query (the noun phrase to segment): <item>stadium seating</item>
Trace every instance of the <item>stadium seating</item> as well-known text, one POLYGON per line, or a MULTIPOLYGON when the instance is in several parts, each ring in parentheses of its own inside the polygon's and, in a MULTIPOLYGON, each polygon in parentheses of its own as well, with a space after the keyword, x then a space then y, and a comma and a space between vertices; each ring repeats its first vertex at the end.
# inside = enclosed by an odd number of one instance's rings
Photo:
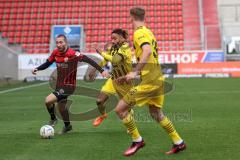
POLYGON ((221 44, 220 31, 218 19, 217 5, 217 1, 213 0, 214 1, 204 0, 203 1, 203 7, 204 25, 208 26, 205 28, 205 32, 207 40, 206 44, 206 48, 211 49, 216 49, 220 48, 221 44))
POLYGON ((200 50, 201 48, 201 40, 200 25, 199 8, 198 4, 198 0, 185 0, 184 3, 183 9, 184 11, 183 15, 184 23, 184 41, 185 45, 184 46, 186 50, 200 50))
MULTIPOLYGON (((70 0, 66 1, 62 0, 12 0, 0 0, 0 14, 1 18, 0 25, 1 36, 4 38, 8 38, 8 43, 17 43, 22 45, 22 47, 26 53, 48 53, 51 25, 58 24, 81 24, 84 26, 84 30, 86 34, 86 46, 92 46, 92 44, 107 41, 109 41, 109 35, 112 29, 117 27, 121 27, 129 30, 130 36, 132 33, 132 27, 129 21, 129 8, 133 6, 143 6, 147 12, 147 18, 146 20, 148 25, 156 35, 160 50, 184 50, 185 29, 183 8, 183 4, 182 0, 116 0, 112 1, 106 0, 80 0, 82 1, 70 0)), ((92 47, 87 47, 85 52, 90 52, 94 51, 92 47)))

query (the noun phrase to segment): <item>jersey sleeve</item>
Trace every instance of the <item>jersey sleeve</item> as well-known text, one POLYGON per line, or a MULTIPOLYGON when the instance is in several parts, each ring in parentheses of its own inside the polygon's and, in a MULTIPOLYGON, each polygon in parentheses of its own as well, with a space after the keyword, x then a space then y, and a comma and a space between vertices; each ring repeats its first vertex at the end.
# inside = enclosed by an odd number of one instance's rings
POLYGON ((83 62, 85 62, 89 64, 95 68, 101 73, 104 71, 101 67, 102 66, 100 66, 93 60, 85 55, 82 55, 78 56, 78 61, 83 62))
POLYGON ((108 53, 110 52, 102 52, 101 54, 106 61, 108 61, 112 62, 112 56, 108 53))
POLYGON ((140 45, 140 49, 144 44, 151 44, 150 40, 145 36, 147 35, 145 35, 143 30, 137 30, 136 32, 135 30, 134 37, 134 41, 139 47, 140 45))
POLYGON ((108 64, 107 63, 107 62, 104 58, 99 64, 99 66, 103 67, 108 64))
POLYGON ((118 55, 122 57, 122 59, 127 59, 125 58, 130 57, 128 56, 132 54, 131 51, 130 47, 127 45, 123 45, 118 51, 118 55))
POLYGON ((55 60, 55 52, 53 51, 50 56, 49 56, 47 60, 51 63, 53 63, 55 60))
POLYGON ((104 51, 102 52, 103 56, 102 54, 103 60, 98 64, 102 67, 103 67, 108 64, 107 63, 109 60, 111 62, 112 61, 112 57, 110 53, 110 49, 106 51, 104 51))

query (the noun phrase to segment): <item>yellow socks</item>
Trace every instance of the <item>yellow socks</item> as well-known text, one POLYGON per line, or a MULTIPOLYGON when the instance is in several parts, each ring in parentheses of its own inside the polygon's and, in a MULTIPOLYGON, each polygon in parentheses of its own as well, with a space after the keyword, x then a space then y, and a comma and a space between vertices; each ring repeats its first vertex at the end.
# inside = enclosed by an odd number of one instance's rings
POLYGON ((164 128, 171 138, 174 144, 179 144, 183 142, 183 141, 179 135, 176 131, 171 121, 166 117, 160 122, 160 125, 164 128))
POLYGON ((138 142, 142 141, 142 137, 140 135, 136 126, 135 121, 133 117, 133 114, 129 113, 128 114, 122 121, 125 126, 126 126, 129 133, 132 137, 133 142, 138 142))

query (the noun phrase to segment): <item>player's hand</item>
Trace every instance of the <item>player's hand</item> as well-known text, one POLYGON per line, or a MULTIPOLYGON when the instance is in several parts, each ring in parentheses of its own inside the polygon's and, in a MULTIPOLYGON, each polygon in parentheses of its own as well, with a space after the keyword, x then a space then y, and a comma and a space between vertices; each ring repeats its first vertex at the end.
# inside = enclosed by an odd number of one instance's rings
POLYGON ((36 68, 32 70, 32 74, 35 75, 36 75, 36 74, 38 70, 38 68, 37 70, 36 68))
POLYGON ((122 77, 118 77, 115 81, 117 84, 121 85, 125 83, 126 81, 126 77, 124 76, 120 76, 122 77))
POLYGON ((106 78, 110 78, 111 77, 109 73, 107 71, 103 71, 101 74, 102 76, 106 78))
POLYGON ((127 83, 128 82, 136 78, 138 74, 138 72, 134 71, 135 72, 130 72, 125 76, 126 78, 127 83))

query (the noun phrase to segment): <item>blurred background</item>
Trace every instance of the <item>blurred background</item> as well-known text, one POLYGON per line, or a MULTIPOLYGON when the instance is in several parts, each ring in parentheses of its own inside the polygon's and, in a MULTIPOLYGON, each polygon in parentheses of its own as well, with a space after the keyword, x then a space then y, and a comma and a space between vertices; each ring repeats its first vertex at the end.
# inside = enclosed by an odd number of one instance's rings
MULTIPOLYGON (((236 77, 240 76, 240 64, 236 61, 240 61, 240 4, 238 0, 67 0, 0 0, 0 79, 5 80, 13 79, 18 80, 30 79, 35 80, 29 71, 45 61, 55 46, 54 38, 59 34, 64 34, 68 37, 70 46, 75 49, 94 57, 96 55, 94 47, 98 46, 103 47, 106 42, 110 41, 110 33, 115 28, 120 28, 127 29, 130 35, 130 42, 132 38, 133 31, 129 16, 129 11, 131 7, 140 6, 146 10, 146 24, 154 33, 158 41, 159 61, 163 66, 164 73, 169 77, 236 77)), ((53 65, 47 70, 42 72, 38 75, 38 79, 45 80, 54 67, 53 65)), ((82 78, 83 70, 79 72, 78 78, 82 78)))

